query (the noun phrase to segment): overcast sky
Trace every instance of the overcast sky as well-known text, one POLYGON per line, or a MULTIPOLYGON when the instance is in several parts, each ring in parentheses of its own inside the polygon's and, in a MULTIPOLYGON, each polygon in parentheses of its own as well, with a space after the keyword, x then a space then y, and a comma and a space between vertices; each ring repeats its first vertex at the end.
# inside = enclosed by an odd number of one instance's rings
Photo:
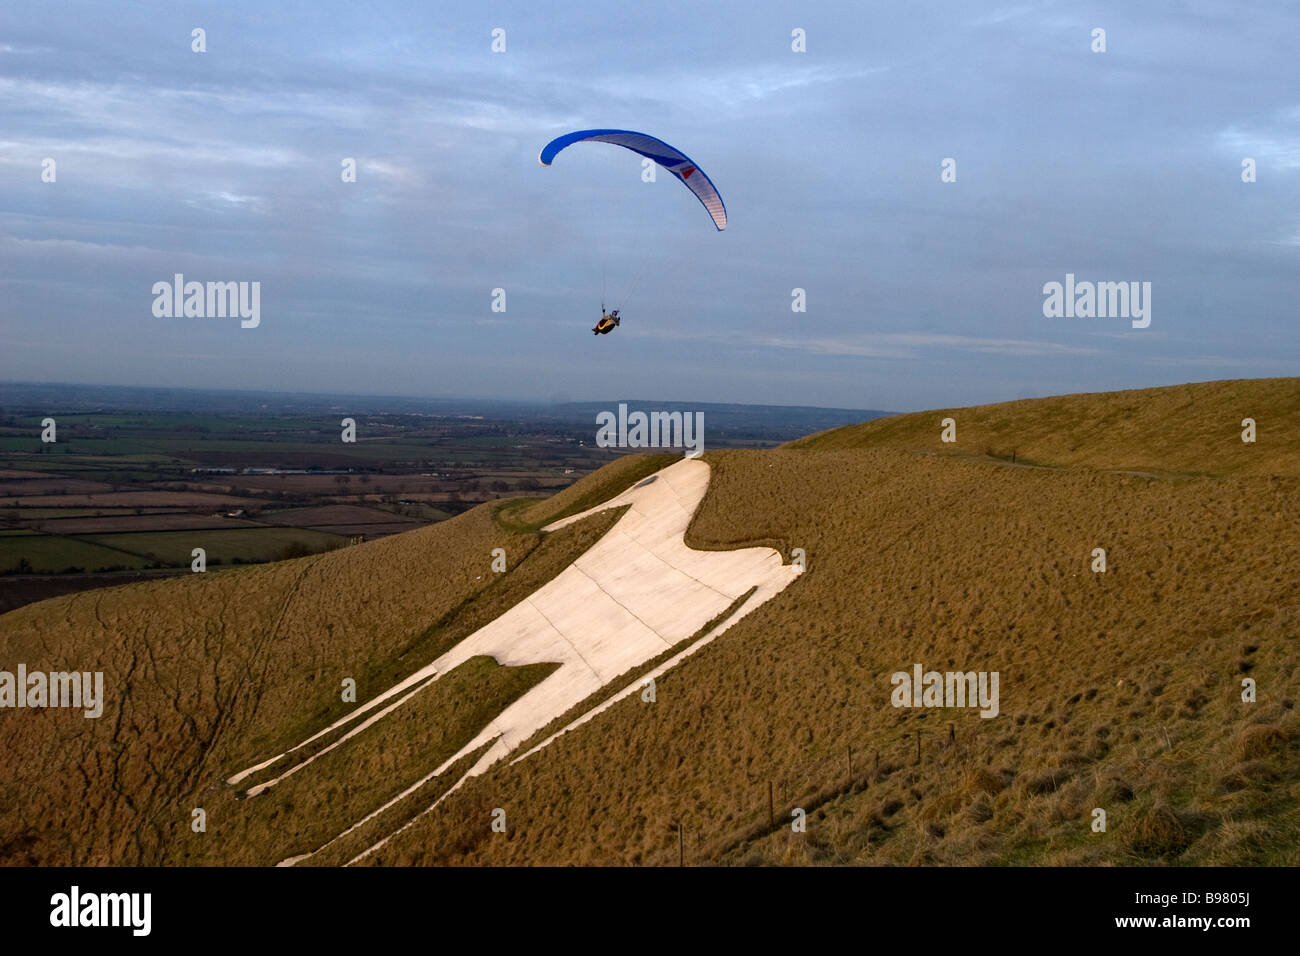
POLYGON ((261 388, 370 394, 755 402, 904 410, 1212 379, 1300 374, 1296 300, 1300 287, 1300 5, 1279 3, 672 3, 9 3, 0 14, 0 380, 261 388), (728 207, 729 228, 717 233, 700 203, 668 173, 643 183, 639 156, 607 144, 576 144, 543 169, 536 154, 555 135, 589 126, 643 130, 686 152, 713 179, 728 207), (261 282, 261 326, 244 330, 236 319, 154 317, 152 285, 181 272, 188 280, 261 282), (1151 325, 1140 330, 1123 318, 1045 318, 1043 285, 1076 280, 1151 282, 1151 325), (613 335, 593 337, 602 293, 626 318, 613 335), (355 157, 358 182, 341 182, 341 162, 355 157), (492 313, 492 289, 506 289, 506 313, 492 313), (192 29, 206 30, 206 53, 191 52, 192 29), (807 312, 792 312, 792 289, 805 289, 807 312), (943 159, 956 160, 956 182, 941 182, 943 159), (1242 182, 1244 158, 1255 159, 1257 182, 1242 182), (791 51, 794 29, 806 31, 806 53, 791 51), (492 29, 505 30, 505 53, 492 52, 492 29), (1105 29, 1106 52, 1093 52, 1093 28, 1105 29), (55 160, 56 182, 41 182, 44 159, 55 160))

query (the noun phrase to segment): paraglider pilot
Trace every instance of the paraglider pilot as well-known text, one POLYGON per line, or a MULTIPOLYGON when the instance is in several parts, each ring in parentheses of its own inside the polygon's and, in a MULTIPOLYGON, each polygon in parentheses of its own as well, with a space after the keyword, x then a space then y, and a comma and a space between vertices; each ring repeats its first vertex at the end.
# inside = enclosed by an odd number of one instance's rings
POLYGON ((619 310, 614 310, 606 314, 602 306, 602 316, 595 327, 592 330, 594 334, 607 334, 620 324, 619 310))

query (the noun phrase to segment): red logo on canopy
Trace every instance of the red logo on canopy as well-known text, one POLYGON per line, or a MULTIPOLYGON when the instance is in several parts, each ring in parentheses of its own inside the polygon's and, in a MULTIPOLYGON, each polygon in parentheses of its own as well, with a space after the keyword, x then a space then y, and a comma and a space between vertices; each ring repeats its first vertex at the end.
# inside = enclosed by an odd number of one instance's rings
POLYGON ((687 179, 696 169, 694 166, 688 165, 681 170, 680 174, 683 180, 687 179))

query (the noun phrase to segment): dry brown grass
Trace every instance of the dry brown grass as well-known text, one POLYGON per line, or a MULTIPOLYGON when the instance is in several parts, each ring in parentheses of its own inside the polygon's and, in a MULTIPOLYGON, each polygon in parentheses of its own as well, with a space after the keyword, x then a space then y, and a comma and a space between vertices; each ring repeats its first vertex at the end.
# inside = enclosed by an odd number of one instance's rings
POLYGON ((678 460, 681 455, 666 453, 624 455, 554 495, 544 499, 517 499, 506 504, 499 514, 501 525, 514 530, 536 530, 547 524, 594 507, 633 485, 638 481, 678 460))
MULTIPOLYGON (((733 547, 763 541, 807 549, 807 573, 659 681, 654 705, 632 695, 519 765, 497 764, 366 861, 383 864, 676 864, 678 824, 684 828, 688 864, 1300 864, 1300 596, 1300 462, 1296 380, 1264 380, 1026 402, 957 413, 960 437, 978 452, 938 455, 937 413, 874 422, 789 449, 711 453, 712 484, 687 536, 694 547, 733 547), (889 705, 890 674, 919 662, 928 668, 999 671, 1002 714, 987 721, 971 710, 896 710, 889 705), (1057 468, 1014 467, 983 455, 985 440, 997 455, 1012 448, 1057 468), (1241 447, 1238 422, 1248 414, 1260 421, 1260 444, 1241 447), (491 807, 507 809, 508 834, 487 830, 491 807), (1108 573, 1089 571, 1092 548, 1107 548, 1108 573), (808 810, 808 834, 790 832, 790 811, 808 810), (1259 703, 1242 703, 1242 678, 1257 682, 1259 703), (1106 833, 1090 831, 1093 809, 1107 811, 1106 833), (1107 473, 1116 469, 1180 475, 1174 479, 1107 473)), ((484 508, 427 529, 301 561, 47 601, 0 618, 4 661, 107 670, 118 710, 97 723, 63 713, 0 712, 0 749, 14 770, 0 777, 0 856, 15 862, 149 862, 178 859, 164 847, 195 805, 226 799, 219 780, 342 714, 336 691, 341 675, 364 675, 363 700, 514 599, 536 552, 536 581, 564 563, 558 550, 544 559, 530 527, 605 499, 644 473, 646 461, 625 460, 499 526, 484 508), (498 543, 511 555, 511 574, 495 584, 483 572, 498 543)), ((344 758, 277 817, 249 818, 235 848, 204 860, 265 862, 318 840, 313 814, 355 814, 426 762, 416 722, 362 742, 351 758, 382 777, 394 747, 394 780, 363 782, 344 758)), ((491 707, 520 688, 492 670, 464 676, 476 702, 491 707)), ((581 523, 561 550, 585 547, 596 524, 581 523)), ((432 696, 423 720, 441 722, 451 699, 432 696)), ((462 732, 449 726, 426 744, 440 753, 462 732)))
MULTIPOLYGON (((714 482, 689 534, 692 545, 717 547, 775 540, 809 551, 809 573, 661 681, 656 705, 629 699, 517 767, 497 767, 387 848, 377 863, 676 863, 676 822, 698 837, 687 862, 806 863, 1296 863, 1297 752, 1295 742, 1300 610, 1294 583, 1300 576, 1300 491, 1294 450, 1267 466, 1279 479, 1224 465, 1235 477, 1162 480, 1101 471, 1118 463, 1176 472, 1189 461, 1099 459, 1085 469, 1035 469, 882 447, 824 451, 726 452, 710 455, 714 482), (972 712, 904 712, 889 707, 889 674, 919 661, 934 669, 997 670, 1002 676, 1002 716, 985 721, 972 712), (479 842, 469 854, 444 852, 458 830, 479 826, 471 809, 503 793, 513 795, 511 838, 479 842), (806 840, 789 832, 790 809, 817 802, 806 840), (1261 704, 1242 704, 1240 679, 1248 674, 1260 683, 1261 704), (1108 551, 1108 573, 1089 571, 1091 548, 1108 551), (777 827, 767 825, 767 781, 774 782, 777 827), (1109 814, 1106 834, 1089 829, 1095 806, 1109 814), (914 764, 914 730, 922 730, 923 763, 914 764), (855 752, 855 777, 847 774, 848 747, 855 752), (1240 788, 1224 794, 1225 774, 1240 788)), ((1280 384, 1265 382, 1263 397, 1275 396, 1280 384)))
POLYGON ((1119 392, 1079 394, 892 416, 803 438, 784 446, 814 450, 885 447, 966 456, 1016 457, 1017 463, 1102 469, 1221 475, 1300 475, 1295 436, 1300 433, 1300 378, 1217 381, 1119 392), (957 420, 957 443, 942 443, 940 421, 947 417, 957 420), (1258 432, 1254 445, 1241 442, 1242 419, 1254 418, 1258 432))
MULTIPOLYGON (((236 571, 100 590, 41 602, 0 617, 0 642, 8 668, 104 670, 108 701, 103 718, 87 721, 80 712, 0 709, 0 752, 5 753, 6 772, 0 779, 0 861, 83 864, 188 862, 273 862, 286 837, 317 837, 379 792, 363 787, 370 775, 389 765, 374 752, 394 728, 414 742, 420 735, 396 720, 385 733, 369 732, 330 760, 339 760, 322 792, 328 797, 361 786, 361 797, 321 807, 318 794, 288 798, 301 809, 290 829, 282 819, 258 820, 282 790, 239 804, 223 782, 230 773, 272 755, 343 715, 352 705, 341 702, 341 679, 356 678, 360 702, 392 685, 517 598, 541 586, 591 546, 617 515, 597 516, 546 537, 502 531, 486 506, 428 528, 327 554, 236 571), (210 811, 208 839, 186 837, 193 807, 210 811), (509 574, 490 573, 491 550, 506 549, 509 574)), ((421 695, 427 705, 473 714, 469 733, 436 732, 417 762, 423 774, 434 753, 454 752, 494 714, 548 671, 545 667, 516 669, 467 685, 458 678, 421 695)), ((401 774, 370 780, 391 788, 401 774)), ((305 773, 302 780, 319 787, 321 778, 305 773)))
MULTIPOLYGON (((210 821, 208 832, 200 837, 189 832, 188 820, 173 820, 165 834, 164 863, 262 865, 315 850, 426 775, 471 740, 488 720, 550 673, 554 666, 502 667, 488 657, 473 658, 424 689, 406 705, 263 794, 245 799, 229 787, 215 786, 202 799, 210 821)), ((393 808, 392 812, 330 848, 318 862, 341 863, 430 804, 450 782, 444 777, 393 808)), ((249 779, 250 784, 289 769, 290 761, 249 779)))

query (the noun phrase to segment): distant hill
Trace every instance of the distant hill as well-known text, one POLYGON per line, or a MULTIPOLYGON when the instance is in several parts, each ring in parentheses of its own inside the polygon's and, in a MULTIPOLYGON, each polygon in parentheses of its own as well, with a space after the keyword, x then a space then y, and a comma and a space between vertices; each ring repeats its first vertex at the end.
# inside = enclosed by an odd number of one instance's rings
POLYGON ((815 407, 655 401, 650 399, 618 399, 604 402, 570 402, 551 406, 550 413, 564 421, 594 423, 597 414, 608 411, 617 412, 619 404, 626 404, 629 412, 636 410, 670 412, 703 413, 705 426, 706 448, 710 439, 752 438, 778 441, 825 429, 863 422, 891 414, 887 411, 815 407))
POLYGON ((1297 474, 1297 447, 1300 442, 1300 378, 1219 381, 1106 393, 1089 393, 896 415, 795 440, 787 447, 814 450, 890 447, 968 455, 988 455, 1044 465, 1212 474, 1297 474), (941 442, 941 420, 949 416, 957 421, 957 443, 941 442), (1254 418, 1258 433, 1255 445, 1240 441, 1243 418, 1254 418))
POLYGON ((488 503, 447 522, 314 557, 50 599, 0 617, 0 668, 104 670, 111 693, 102 719, 65 712, 0 709, 0 749, 9 755, 0 788, 0 863, 267 864, 311 850, 356 821, 395 837, 363 862, 382 865, 675 865, 681 853, 688 864, 1043 865, 1298 865, 1300 857, 1300 379, 1263 379, 1053 398, 895 416, 814 435, 777 449, 706 451, 711 483, 685 537, 699 551, 767 545, 807 567, 791 584, 657 680, 653 702, 633 693, 520 762, 502 761, 420 816, 449 782, 423 778, 550 672, 474 657, 402 707, 264 794, 245 799, 227 778, 347 714, 340 681, 355 677, 361 703, 522 601, 581 557, 620 517, 608 508, 544 536, 538 526, 596 505, 650 476, 668 457, 623 457, 546 502, 488 503), (997 716, 962 706, 893 707, 895 674, 925 671, 999 674, 997 716), (957 419, 957 444, 939 442, 941 417, 957 419), (1241 443, 1242 418, 1258 422, 1259 441, 1241 443), (193 808, 208 812, 208 833, 190 831, 193 808), (507 834, 490 831, 493 809, 506 810, 507 834), (488 570, 496 547, 509 557, 506 573, 488 570), (403 788, 419 785, 412 798, 386 805, 403 788))

